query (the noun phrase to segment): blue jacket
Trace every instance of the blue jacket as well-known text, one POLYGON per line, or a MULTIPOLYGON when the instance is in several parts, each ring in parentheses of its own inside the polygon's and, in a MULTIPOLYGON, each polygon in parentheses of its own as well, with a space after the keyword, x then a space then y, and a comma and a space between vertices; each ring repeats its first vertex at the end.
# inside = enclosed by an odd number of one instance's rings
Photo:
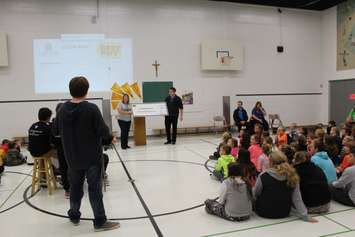
POLYGON ((248 116, 247 111, 243 108, 239 108, 235 109, 233 114, 233 118, 236 124, 237 124, 241 121, 246 121, 248 120, 248 116), (240 110, 242 114, 242 119, 239 115, 239 114, 240 110))
POLYGON ((316 165, 321 168, 326 176, 328 183, 331 183, 337 180, 336 169, 333 163, 329 157, 327 153, 328 152, 323 151, 322 152, 318 152, 313 155, 311 159, 312 162, 316 165))

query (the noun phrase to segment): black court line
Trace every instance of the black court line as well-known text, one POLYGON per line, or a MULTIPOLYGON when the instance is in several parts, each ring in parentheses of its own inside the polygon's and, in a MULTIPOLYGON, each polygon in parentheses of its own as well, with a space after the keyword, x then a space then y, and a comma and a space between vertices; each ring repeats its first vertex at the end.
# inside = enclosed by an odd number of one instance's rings
POLYGON ((139 199, 148 216, 151 223, 158 237, 163 237, 163 235, 154 218, 144 200, 135 184, 135 182, 132 178, 119 153, 118 152, 116 147, 114 145, 113 147, 118 157, 119 158, 129 180, 139 199))
MULTIPOLYGON (((5 209, 0 211, 0 214, 2 214, 8 211, 13 209, 18 206, 24 203, 26 201, 24 200, 21 201, 5 209)), ((32 176, 32 175, 25 173, 13 171, 6 171, 3 173, 10 173, 24 175, 28 176, 32 176)), ((2 204, 4 205, 6 202, 6 201, 2 204)), ((22 182, 21 183, 22 185, 22 182)))
MULTIPOLYGON (((45 210, 35 205, 29 201, 28 193, 31 186, 29 186, 25 191, 23 195, 24 201, 28 205, 32 208, 38 211, 49 215, 68 219, 69 217, 70 216, 60 214, 45 210)), ((153 160, 124 160, 124 162, 137 162, 141 161, 150 162, 161 162, 180 163, 191 164, 193 165, 204 166, 204 164, 195 162, 184 161, 172 160, 160 160, 157 159, 153 160)), ((199 208, 204 206, 204 203, 193 206, 180 210, 151 215, 153 216, 151 217, 159 217, 171 215, 189 211, 199 208)), ((119 221, 126 221, 131 220, 146 219, 150 217, 148 216, 137 216, 135 217, 131 217, 113 218, 109 218, 110 220, 119 221)), ((88 218, 82 217, 84 218, 80 218, 80 220, 87 221, 93 221, 93 219, 92 218, 88 218)), ((121 161, 112 161, 114 162, 110 162, 110 164, 115 163, 121 163, 121 161)))
MULTIPOLYGON (((56 213, 42 209, 36 206, 29 201, 29 199, 33 197, 32 196, 28 197, 28 193, 31 188, 31 184, 29 187, 27 187, 23 195, 24 201, 28 205, 34 209, 40 212, 53 216, 61 218, 69 219, 69 216, 56 213)), ((158 214, 152 215, 152 217, 159 217, 171 215, 189 211, 195 209, 202 207, 205 204, 201 204, 191 207, 175 211, 158 214)), ((119 221, 137 220, 140 219, 147 219, 150 217, 148 216, 139 216, 135 217, 115 218, 109 218, 110 220, 119 221)), ((87 218, 83 217, 85 218, 80 218, 80 220, 87 221, 91 221, 95 220, 92 218, 87 218)))
POLYGON ((218 146, 219 145, 215 143, 204 139, 199 139, 200 141, 210 144, 218 146))
MULTIPOLYGON (((1 203, 0 208, 2 208, 6 203, 13 195, 25 181, 28 177, 25 177, 15 188, 15 189, 11 191, 10 195, 7 197, 3 203, 1 203)), ((6 172, 9 173, 11 172, 6 172)))

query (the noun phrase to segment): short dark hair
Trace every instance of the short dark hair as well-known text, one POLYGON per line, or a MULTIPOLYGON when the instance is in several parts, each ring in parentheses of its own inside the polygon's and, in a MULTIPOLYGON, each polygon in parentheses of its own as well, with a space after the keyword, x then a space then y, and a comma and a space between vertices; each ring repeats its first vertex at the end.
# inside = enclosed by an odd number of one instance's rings
POLYGON ((231 177, 243 177, 243 170, 241 166, 237 163, 235 162, 233 162, 228 165, 228 176, 231 177))
POLYGON ((251 163, 250 157, 250 153, 247 149, 241 148, 238 153, 238 162, 243 164, 247 164, 251 163))
POLYGON ((226 144, 224 144, 220 147, 225 151, 226 155, 230 155, 231 153, 231 147, 226 144))
POLYGON ((315 139, 314 142, 314 149, 318 151, 317 152, 327 151, 326 150, 326 149, 325 145, 323 141, 323 139, 319 138, 317 139, 315 139))
POLYGON ((52 115, 52 111, 48 108, 44 107, 45 108, 41 108, 38 113, 38 117, 39 121, 46 121, 50 119, 52 115))
POLYGON ((77 77, 72 78, 69 84, 69 88, 71 96, 74 98, 81 98, 87 95, 89 87, 89 83, 87 79, 85 77, 81 76, 77 77))
POLYGON ((170 87, 169 90, 171 90, 175 92, 176 92, 176 88, 174 87, 170 87))

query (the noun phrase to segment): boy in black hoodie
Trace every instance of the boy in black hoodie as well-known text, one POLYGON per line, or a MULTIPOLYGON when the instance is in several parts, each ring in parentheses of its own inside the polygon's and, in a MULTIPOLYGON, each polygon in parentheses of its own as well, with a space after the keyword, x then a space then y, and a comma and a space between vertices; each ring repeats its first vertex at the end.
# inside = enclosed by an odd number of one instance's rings
POLYGON ((55 134, 61 137, 65 155, 69 170, 70 192, 70 209, 68 212, 71 222, 75 225, 79 224, 81 214, 80 211, 81 200, 83 196, 83 185, 86 177, 88 183, 88 187, 90 203, 94 213, 94 227, 95 231, 102 231, 115 229, 119 227, 119 223, 107 221, 103 202, 102 187, 102 140, 109 139, 113 140, 100 112, 96 105, 85 101, 89 87, 89 83, 85 77, 75 77, 70 82, 69 87, 72 100, 65 103, 57 115, 54 131, 55 134))

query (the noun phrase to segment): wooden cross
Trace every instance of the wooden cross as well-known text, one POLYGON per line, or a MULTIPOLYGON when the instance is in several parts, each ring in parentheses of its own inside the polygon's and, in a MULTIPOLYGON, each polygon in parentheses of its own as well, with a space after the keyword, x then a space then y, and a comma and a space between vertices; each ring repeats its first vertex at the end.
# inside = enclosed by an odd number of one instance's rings
POLYGON ((151 65, 154 67, 155 67, 155 74, 157 78, 158 76, 158 70, 160 65, 157 61, 156 59, 154 64, 151 65))

